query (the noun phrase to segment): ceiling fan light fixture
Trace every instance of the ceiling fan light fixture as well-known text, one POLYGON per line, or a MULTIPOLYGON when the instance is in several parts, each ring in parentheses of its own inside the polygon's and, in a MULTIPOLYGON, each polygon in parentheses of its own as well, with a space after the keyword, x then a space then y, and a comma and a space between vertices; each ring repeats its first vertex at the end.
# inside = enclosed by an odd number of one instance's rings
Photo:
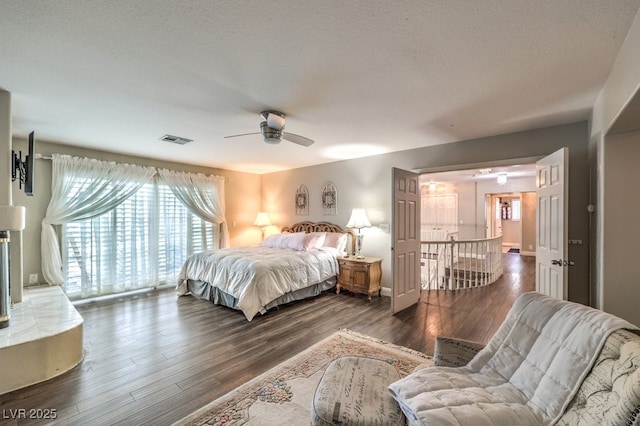
POLYGON ((260 132, 247 133, 225 136, 225 138, 232 138, 242 136, 261 134, 263 142, 269 144, 278 144, 283 140, 306 147, 311 146, 314 142, 313 140, 303 136, 287 132, 284 132, 285 122, 285 114, 278 111, 267 110, 261 112, 260 116, 265 120, 260 123, 260 132))
POLYGON ((286 117, 284 113, 277 111, 264 111, 260 114, 266 122, 269 127, 273 129, 279 130, 283 130, 285 125, 285 119, 286 117))
POLYGON ((265 137, 263 135, 263 142, 267 143, 268 144, 279 144, 281 141, 282 140, 277 138, 265 137))
POLYGON ((279 144, 282 139, 282 131, 277 129, 272 128, 268 126, 267 121, 261 122, 261 131, 263 142, 270 144, 279 144))

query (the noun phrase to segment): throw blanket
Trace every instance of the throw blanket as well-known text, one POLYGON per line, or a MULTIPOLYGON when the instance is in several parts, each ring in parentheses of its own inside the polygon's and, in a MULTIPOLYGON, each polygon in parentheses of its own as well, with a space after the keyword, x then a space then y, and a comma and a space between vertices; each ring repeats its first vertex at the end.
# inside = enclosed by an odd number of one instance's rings
POLYGON ((287 293, 322 282, 338 274, 337 250, 329 247, 307 251, 262 247, 245 247, 243 248, 226 248, 201 252, 190 256, 184 264, 180 273, 177 288, 178 294, 183 295, 187 293, 187 279, 205 281, 236 298, 239 306, 249 321, 270 302, 287 293))
POLYGON ((400 405, 411 424, 448 425, 544 425, 556 423, 576 393, 580 385, 592 367, 606 339, 611 332, 621 328, 638 329, 630 323, 607 313, 582 305, 560 300, 532 292, 519 297, 496 333, 485 348, 481 351, 464 368, 436 367, 421 369, 389 386, 389 390, 400 405))

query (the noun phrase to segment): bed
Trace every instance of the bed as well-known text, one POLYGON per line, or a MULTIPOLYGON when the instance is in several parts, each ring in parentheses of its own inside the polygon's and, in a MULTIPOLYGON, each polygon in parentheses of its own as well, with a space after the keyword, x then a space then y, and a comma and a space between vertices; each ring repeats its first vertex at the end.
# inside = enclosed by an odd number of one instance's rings
POLYGON ((263 314, 270 309, 294 301, 316 296, 336 286, 338 271, 337 257, 355 253, 355 233, 351 230, 345 230, 336 225, 325 222, 302 222, 282 229, 282 233, 267 237, 259 246, 210 250, 194 254, 186 260, 180 272, 176 289, 179 296, 190 295, 223 306, 242 311, 249 322, 259 313, 263 314))

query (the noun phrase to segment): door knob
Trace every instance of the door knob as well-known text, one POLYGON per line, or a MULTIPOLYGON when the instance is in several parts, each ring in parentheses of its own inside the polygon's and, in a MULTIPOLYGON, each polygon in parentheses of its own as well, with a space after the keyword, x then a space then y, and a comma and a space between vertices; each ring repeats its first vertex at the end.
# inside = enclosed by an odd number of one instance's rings
POLYGON ((575 264, 575 262, 570 260, 568 261, 560 259, 555 259, 550 261, 552 265, 561 266, 574 266, 575 264))

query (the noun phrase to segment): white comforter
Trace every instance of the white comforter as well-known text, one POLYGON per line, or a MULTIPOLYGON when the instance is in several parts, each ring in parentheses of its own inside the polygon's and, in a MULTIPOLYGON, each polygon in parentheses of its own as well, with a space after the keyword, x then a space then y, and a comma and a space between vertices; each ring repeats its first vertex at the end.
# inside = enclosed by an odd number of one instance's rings
POLYGON ((629 323, 606 313, 581 305, 563 301, 535 293, 527 293, 518 298, 505 320, 488 344, 467 366, 459 368, 437 367, 421 369, 391 385, 389 389, 402 408, 411 424, 443 425, 553 425, 561 416, 595 361, 607 337, 613 331, 621 328, 638 329, 629 323))
POLYGON ((246 247, 242 248, 227 248, 202 252, 190 256, 184 264, 179 275, 177 292, 182 295, 187 293, 187 279, 205 281, 236 298, 239 307, 249 321, 270 302, 286 293, 319 283, 338 274, 337 250, 326 247, 309 251, 261 247, 246 247))

